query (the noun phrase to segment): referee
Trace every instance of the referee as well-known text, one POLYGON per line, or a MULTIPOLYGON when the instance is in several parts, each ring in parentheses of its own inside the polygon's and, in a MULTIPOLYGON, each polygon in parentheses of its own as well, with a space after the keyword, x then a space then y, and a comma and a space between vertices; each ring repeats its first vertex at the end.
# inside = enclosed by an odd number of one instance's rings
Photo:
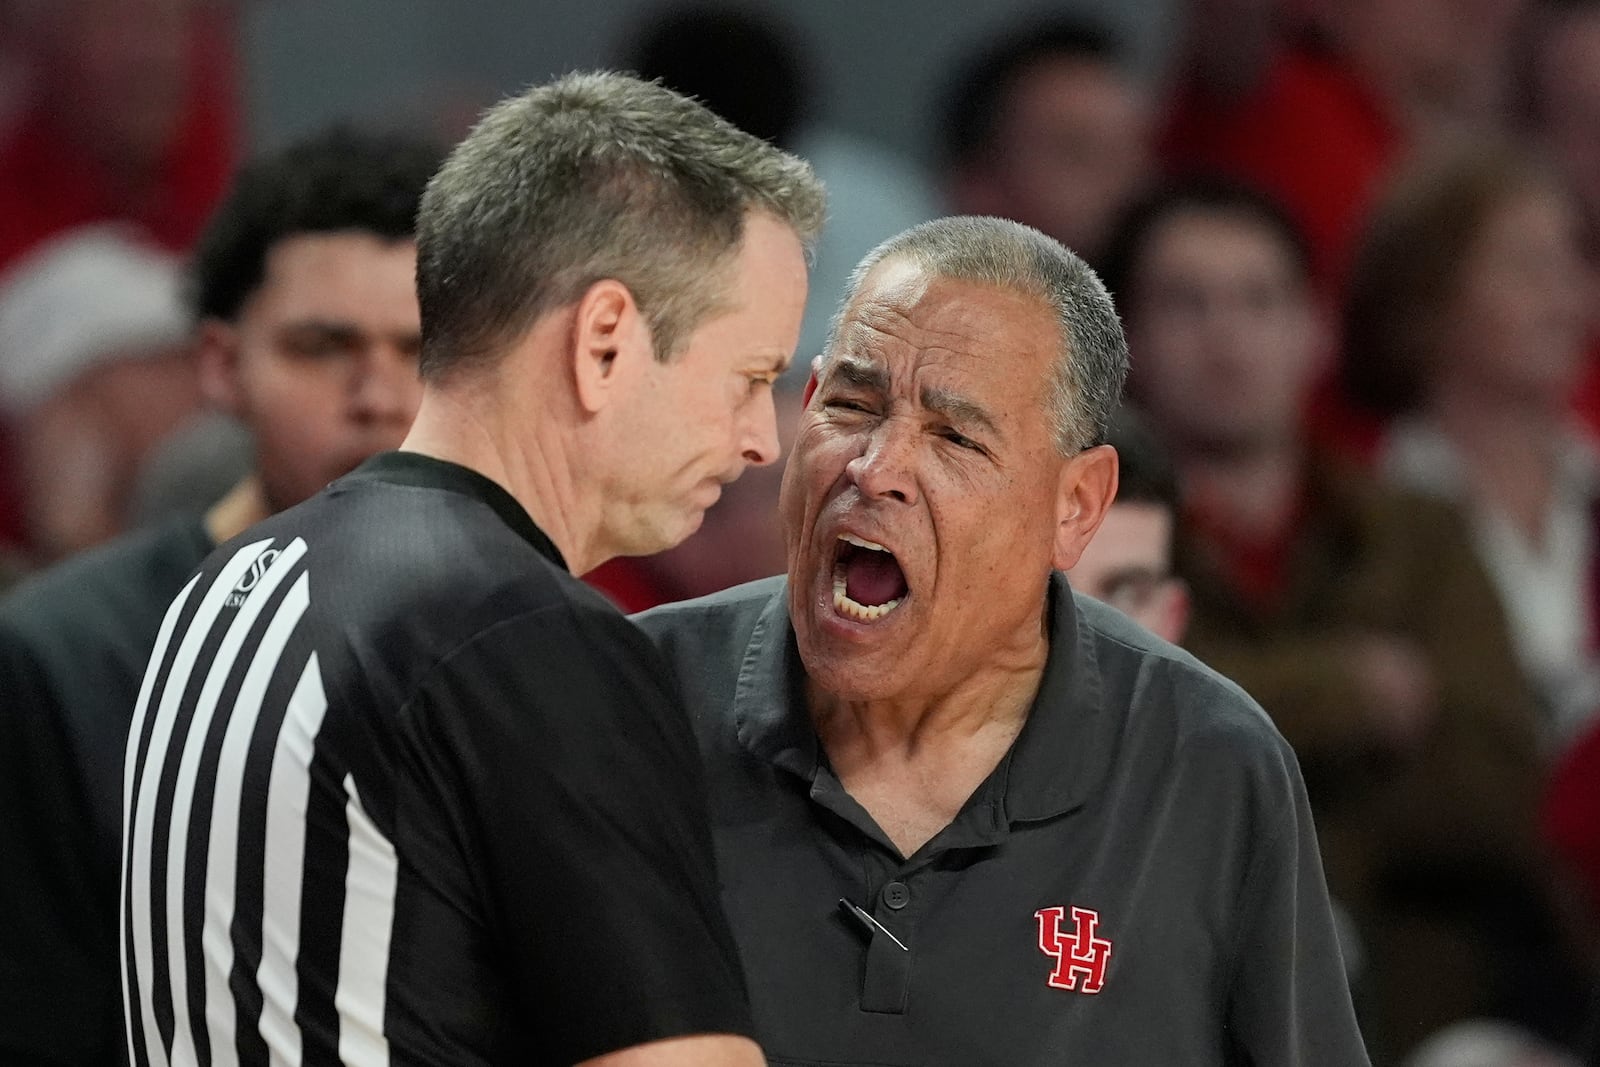
POLYGON ((691 534, 725 482, 778 454, 770 385, 792 357, 806 289, 804 250, 822 224, 822 191, 807 166, 665 89, 615 74, 572 75, 494 107, 430 182, 417 221, 424 400, 404 450, 376 457, 317 496, 219 547, 167 610, 139 697, 125 757, 121 951, 132 1063, 756 1065, 737 955, 721 913, 696 746, 668 671, 641 635, 574 576, 615 555, 653 553, 691 534))

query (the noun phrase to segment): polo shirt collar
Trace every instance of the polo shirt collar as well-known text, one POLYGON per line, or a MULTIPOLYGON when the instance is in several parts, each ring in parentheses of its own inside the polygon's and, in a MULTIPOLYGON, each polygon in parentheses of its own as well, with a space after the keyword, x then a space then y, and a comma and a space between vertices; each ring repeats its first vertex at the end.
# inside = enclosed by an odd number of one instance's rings
POLYGON ((788 610, 788 584, 780 580, 756 623, 742 661, 735 690, 734 712, 737 735, 741 744, 753 754, 809 782, 813 780, 821 763, 821 749, 805 704, 804 674, 788 610))
POLYGON ((537 525, 521 504, 501 485, 480 472, 456 463, 414 452, 390 451, 372 456, 343 479, 353 482, 370 481, 443 490, 468 496, 488 506, 506 525, 562 570, 569 569, 559 549, 537 525))
POLYGON ((1083 806, 1102 785, 1109 771, 1122 721, 1106 705, 1101 667, 1090 627, 1083 624, 1074 595, 1064 575, 1054 571, 1050 584, 1051 645, 1040 686, 1022 731, 997 770, 1005 775, 1004 812, 1010 822, 1028 822, 1052 818, 1083 806))
MULTIPOLYGON (((1039 690, 1016 742, 972 799, 979 805, 1000 802, 1001 825, 1054 818, 1082 806, 1101 786, 1110 768, 1120 723, 1105 705, 1101 670, 1089 627, 1082 625, 1074 598, 1063 574, 1054 573, 1049 584, 1051 643, 1039 690)), ((824 759, 805 704, 803 671, 788 610, 787 582, 780 582, 759 616, 741 664, 734 696, 734 719, 739 743, 754 755, 809 782, 814 780, 824 759)))

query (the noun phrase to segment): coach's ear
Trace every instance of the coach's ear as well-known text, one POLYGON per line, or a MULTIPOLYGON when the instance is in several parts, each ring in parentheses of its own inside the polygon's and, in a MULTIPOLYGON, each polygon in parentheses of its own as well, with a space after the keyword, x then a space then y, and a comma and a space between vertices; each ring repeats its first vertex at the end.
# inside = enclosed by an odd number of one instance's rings
POLYGON ((1086 449, 1062 463, 1057 488, 1057 526, 1053 562, 1054 569, 1065 571, 1075 566, 1083 551, 1098 529, 1115 497, 1119 479, 1119 457, 1111 445, 1100 445, 1086 449))
POLYGON ((240 346, 237 328, 231 323, 215 318, 204 318, 198 326, 195 344, 196 367, 202 396, 210 408, 237 418, 244 419, 241 383, 240 346))
POLYGON ((616 279, 603 279, 591 285, 578 300, 572 323, 572 351, 576 389, 580 405, 587 413, 597 412, 612 403, 620 389, 628 385, 655 356, 649 328, 629 288, 616 279))
POLYGON ((809 407, 810 402, 817 389, 824 365, 824 353, 818 353, 812 357, 809 364, 810 372, 802 395, 801 406, 802 411, 809 407))

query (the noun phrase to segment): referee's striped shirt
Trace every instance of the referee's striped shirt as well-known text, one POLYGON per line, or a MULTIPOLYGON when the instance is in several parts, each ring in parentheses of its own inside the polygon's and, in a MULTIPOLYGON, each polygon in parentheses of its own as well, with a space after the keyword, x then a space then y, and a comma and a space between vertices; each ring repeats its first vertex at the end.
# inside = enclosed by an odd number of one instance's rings
POLYGON ((460 466, 393 452, 218 550, 167 610, 138 698, 125 759, 121 945, 129 1059, 134 1064, 570 1063, 645 1041, 692 1032, 750 1032, 736 960, 718 905, 701 778, 687 724, 654 651, 619 614, 565 573, 559 554, 504 490, 460 466))

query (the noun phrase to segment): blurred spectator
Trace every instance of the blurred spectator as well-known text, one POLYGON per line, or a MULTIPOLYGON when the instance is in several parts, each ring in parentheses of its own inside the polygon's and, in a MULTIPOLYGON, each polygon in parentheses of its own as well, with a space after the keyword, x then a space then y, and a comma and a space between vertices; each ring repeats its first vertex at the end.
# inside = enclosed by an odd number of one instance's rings
POLYGON ((1490 1020, 1476 1020, 1454 1024, 1427 1039, 1405 1061, 1402 1067, 1582 1067, 1575 1057, 1519 1027, 1490 1020))
POLYGON ((1314 273, 1325 292, 1337 295, 1370 206, 1394 164, 1413 148, 1465 132, 1498 132, 1509 118, 1514 69, 1510 48, 1525 0, 1335 0, 1291 6, 1279 0, 1188 0, 1187 26, 1178 53, 1176 85, 1161 138, 1163 160, 1175 173, 1221 173, 1243 180, 1280 200, 1311 241, 1314 273))
MULTIPOLYGON (((0 273, 55 234, 94 223, 120 220, 138 227, 143 238, 174 252, 187 250, 221 194, 234 165, 237 118, 233 88, 232 9, 224 0, 0 0, 0 273)), ((17 451, 21 431, 0 421, 0 544, 24 540, 17 451)))
POLYGON ((195 258, 198 357, 208 400, 244 421, 254 437, 254 472, 209 511, 129 535, 25 581, 0 602, 0 856, 5 858, 0 897, 0 1064, 116 1064, 124 1053, 117 914, 124 742, 146 663, 169 602, 211 549, 272 512, 299 502, 376 451, 397 446, 411 423, 421 391, 416 368, 420 329, 415 287, 415 207, 441 155, 429 144, 340 132, 311 140, 249 167, 207 231, 195 258))
POLYGON ((146 454, 200 405, 199 386, 188 348, 189 322, 181 291, 181 268, 178 259, 139 240, 136 230, 96 225, 55 237, 13 265, 0 281, 0 417, 16 429, 16 461, 26 542, 35 558, 48 563, 112 537, 124 528, 129 489, 146 454))
POLYGON ((1462 135, 1479 136, 1504 132, 1514 109, 1514 43, 1528 0, 1326 0, 1318 5, 1319 27, 1342 62, 1373 95, 1414 146, 1430 147, 1444 139, 1462 135))
POLYGON ((1188 614, 1188 593, 1183 581, 1173 575, 1174 542, 1180 505, 1176 473, 1162 443, 1142 415, 1126 402, 1112 420, 1107 439, 1119 456, 1119 479, 1116 496, 1093 540, 1067 575, 1073 589, 1112 605, 1155 634, 1175 644, 1182 641, 1188 614))
POLYGON ((1498 591, 1520 664, 1542 699, 1547 739, 1558 745, 1600 708, 1600 525, 1600 457, 1569 414, 1570 397, 1586 360, 1587 321, 1576 208, 1559 182, 1509 146, 1452 149, 1406 173, 1381 204, 1353 272, 1346 321, 1347 367, 1354 395, 1399 417, 1381 457, 1383 474, 1397 484, 1455 503, 1467 518, 1475 551, 1498 591))
POLYGON ((1152 112, 1147 91, 1130 70, 1130 60, 1121 43, 1098 27, 1065 18, 1034 18, 988 45, 971 60, 950 86, 940 124, 948 199, 955 213, 1002 216, 1035 227, 1097 264, 1116 218, 1147 181, 1151 164, 1152 112))
POLYGON ((187 250, 221 195, 235 162, 237 119, 232 80, 231 10, 218 0, 5 0, 4 26, 17 32, 14 41, 27 77, 21 113, 8 132, 0 126, 0 270, 53 233, 94 222, 120 219, 139 225, 153 241, 173 251, 187 250))
POLYGON ((1600 263, 1600 0, 1537 0, 1532 18, 1525 83, 1527 116, 1536 142, 1559 167, 1577 196, 1585 224, 1586 249, 1592 262, 1600 263))
POLYGON ((1187 646, 1260 700, 1299 754, 1317 817, 1330 886, 1363 928, 1373 979, 1369 1034, 1399 1050, 1446 1022, 1494 1008, 1530 987, 1529 973, 1545 967, 1544 882, 1534 819, 1539 776, 1532 699, 1519 673, 1498 604, 1456 513, 1446 504, 1393 490, 1316 452, 1304 437, 1300 415, 1326 347, 1311 291, 1304 243, 1280 208, 1250 191, 1222 184, 1190 184, 1159 193, 1132 212, 1107 261, 1108 279, 1119 294, 1132 356, 1131 390, 1172 446, 1185 503, 1178 569, 1190 584, 1193 608, 1187 646))
POLYGON ((1524 81, 1526 113, 1535 144, 1558 168, 1576 197, 1583 221, 1583 246, 1588 265, 1588 305, 1594 334, 1584 376, 1574 402, 1591 436, 1600 437, 1600 0, 1537 0, 1530 24, 1524 81))
POLYGON ((645 22, 624 52, 622 66, 695 97, 729 121, 808 160, 828 190, 828 222, 814 252, 810 275, 810 292, 790 381, 797 387, 805 381, 811 357, 821 352, 834 307, 855 264, 882 240, 936 215, 935 199, 924 173, 885 147, 846 132, 827 122, 812 67, 792 30, 772 15, 714 3, 665 8, 645 22))
POLYGON ((1281 201, 1309 242, 1313 274, 1325 292, 1338 291, 1351 245, 1360 231, 1370 198, 1402 145, 1402 133, 1375 94, 1329 54, 1301 39, 1281 0, 1186 0, 1186 23, 1176 56, 1174 85, 1158 142, 1164 166, 1177 175, 1222 174, 1244 181, 1281 201))

